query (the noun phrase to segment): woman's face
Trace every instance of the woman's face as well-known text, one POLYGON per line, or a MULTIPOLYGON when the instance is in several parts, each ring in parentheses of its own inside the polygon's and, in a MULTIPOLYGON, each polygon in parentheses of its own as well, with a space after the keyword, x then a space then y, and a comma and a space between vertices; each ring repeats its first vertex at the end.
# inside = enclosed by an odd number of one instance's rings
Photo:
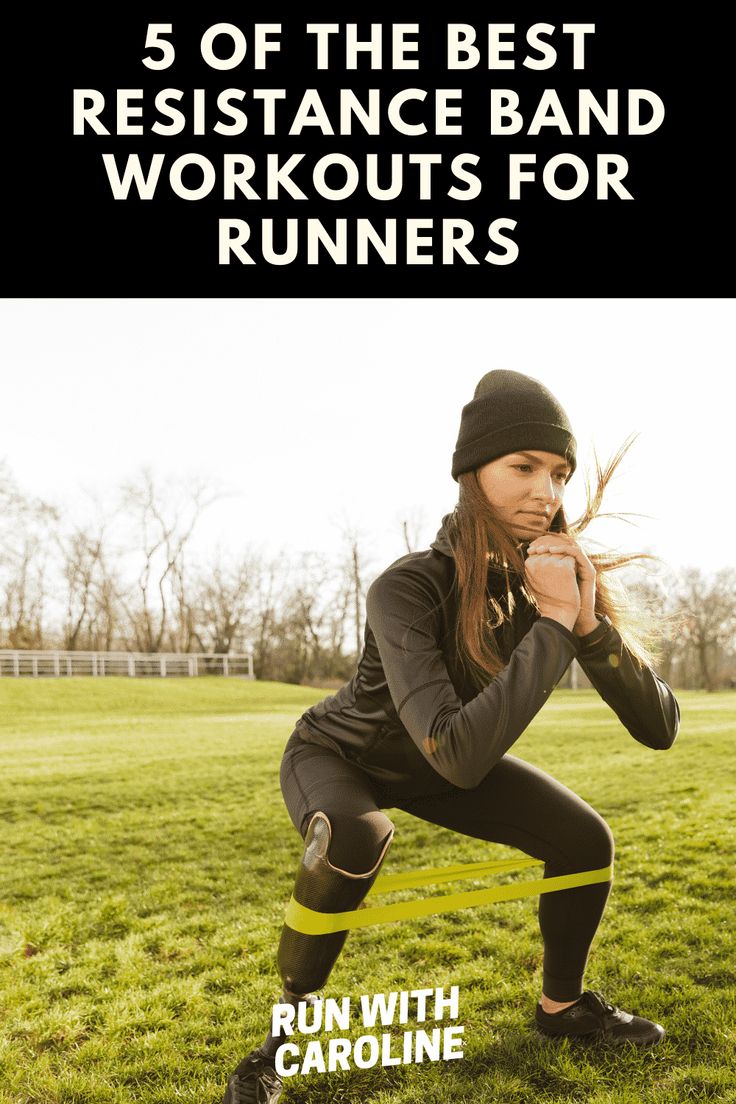
POLYGON ((562 502, 566 479, 570 473, 570 466, 560 455, 538 450, 526 450, 509 454, 489 462, 477 470, 481 488, 500 520, 515 535, 523 539, 531 539, 547 531, 562 502))

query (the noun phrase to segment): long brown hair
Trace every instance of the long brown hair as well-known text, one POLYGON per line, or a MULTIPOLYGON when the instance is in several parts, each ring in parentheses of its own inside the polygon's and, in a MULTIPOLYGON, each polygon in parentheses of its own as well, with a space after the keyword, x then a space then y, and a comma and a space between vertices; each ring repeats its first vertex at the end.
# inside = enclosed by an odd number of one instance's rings
MULTIPOLYGON (((506 666, 493 635, 513 613, 514 597, 509 592, 514 581, 522 580, 521 590, 531 604, 538 608, 536 598, 524 585, 524 545, 501 524, 480 485, 476 469, 459 475, 459 499, 448 520, 446 528, 455 561, 459 604, 455 633, 458 656, 476 685, 483 686, 506 666), (488 569, 502 573, 509 596, 506 606, 487 593, 488 569)), ((596 570, 596 614, 608 616, 620 634, 624 643, 641 665, 652 665, 653 657, 644 637, 651 635, 652 623, 645 610, 634 608, 619 580, 609 579, 609 573, 636 561, 657 559, 648 553, 586 552, 596 570)), ((596 486, 592 490, 589 478, 585 476, 586 508, 574 522, 569 522, 561 505, 550 526, 550 532, 564 532, 576 539, 596 516, 622 516, 600 513, 603 494, 615 471, 636 437, 630 435, 603 468, 595 455, 596 486)))

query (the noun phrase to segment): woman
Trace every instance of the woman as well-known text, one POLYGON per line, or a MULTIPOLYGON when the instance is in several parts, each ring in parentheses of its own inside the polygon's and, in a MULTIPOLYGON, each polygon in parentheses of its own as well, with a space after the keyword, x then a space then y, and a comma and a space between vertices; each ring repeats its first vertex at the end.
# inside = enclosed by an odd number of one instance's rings
MULTIPOLYGON (((605 575, 633 557, 587 556, 569 531, 562 506, 564 490, 576 467, 576 445, 565 411, 542 383, 513 371, 492 371, 483 376, 463 411, 451 473, 459 484, 459 499, 427 551, 410 553, 393 562, 372 584, 367 594, 364 650, 351 682, 302 714, 286 746, 281 767, 282 793, 293 822, 306 842, 293 893, 297 902, 321 913, 355 910, 375 881, 395 831, 384 809, 396 807, 423 819, 476 838, 513 846, 545 863, 544 878, 606 867, 613 862, 614 842, 608 825, 592 807, 548 774, 508 753, 576 656, 592 684, 637 741, 653 749, 669 749, 678 733, 679 709, 673 693, 654 671, 605 575)), ((662 1025, 621 1010, 582 984, 588 953, 611 888, 610 880, 539 895, 538 919, 544 945, 542 992, 534 1013, 538 1030, 557 1037, 598 1035, 609 1041, 651 1046, 665 1035, 662 1025)), ((285 990, 280 1001, 296 1005, 325 983, 348 933, 307 935, 284 925, 277 958, 285 990)), ((273 1060, 281 1040, 269 1033, 264 1043, 242 1061, 230 1079, 223 1104, 276 1104, 282 1088, 273 1060)), ((599 470, 598 489, 575 531, 579 532, 594 514, 621 452, 604 474, 599 470)))

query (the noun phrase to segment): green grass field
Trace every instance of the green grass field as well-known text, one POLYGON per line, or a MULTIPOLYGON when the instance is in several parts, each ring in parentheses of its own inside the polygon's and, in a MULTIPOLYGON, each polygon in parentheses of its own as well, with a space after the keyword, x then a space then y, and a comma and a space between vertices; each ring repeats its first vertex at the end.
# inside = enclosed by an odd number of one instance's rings
MULTIPOLYGON (((221 680, 6 680, 0 684, 0 821, 3 850, 0 904, 0 1104, 219 1104, 229 1071, 264 1034, 279 987, 274 953, 302 846, 281 799, 278 778, 280 754, 299 714, 324 692, 280 684, 221 680)), ((463 1060, 300 1076, 287 1080, 282 1104, 559 1104, 666 1104, 699 1101, 736 1101, 734 950, 734 746, 736 694, 680 694, 683 724, 671 751, 654 752, 636 743, 593 692, 558 692, 512 750, 574 789, 606 818, 616 837, 616 876, 608 906, 591 952, 586 982, 623 1007, 663 1022, 669 1035, 652 1050, 559 1043, 538 1037, 530 1024, 540 987, 542 950, 534 897, 352 932, 322 995, 358 999, 362 993, 458 984, 465 1043, 463 1060)), ((460 837, 395 810, 390 814, 398 829, 384 872, 519 855, 517 851, 460 837)), ((486 880, 415 892, 430 894, 493 884, 486 880)), ((541 867, 506 876, 510 880, 541 876, 541 867)))

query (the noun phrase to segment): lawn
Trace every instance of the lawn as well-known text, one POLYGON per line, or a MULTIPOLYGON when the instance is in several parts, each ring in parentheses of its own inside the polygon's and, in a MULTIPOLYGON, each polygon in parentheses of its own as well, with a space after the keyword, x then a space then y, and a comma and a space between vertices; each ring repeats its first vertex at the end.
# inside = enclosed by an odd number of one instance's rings
MULTIPOLYGON (((219 1104, 228 1072, 264 1034, 279 987, 274 954, 302 847, 282 802, 278 781, 280 754, 299 714, 325 692, 280 684, 217 679, 81 680, 3 680, 0 684, 0 821, 4 854, 0 879, 0 1104, 219 1104)), ((586 981, 620 1006, 663 1022, 669 1034, 657 1048, 617 1050, 541 1039, 530 1026, 540 985, 542 953, 534 897, 352 932, 323 993, 356 1004, 364 993, 458 985, 465 1055, 459 1060, 302 1075, 287 1079, 282 1104, 562 1104, 668 1104, 736 1101, 734 946, 734 746, 736 694, 681 693, 682 726, 673 749, 656 753, 636 743, 593 691, 557 691, 512 751, 555 775, 607 818, 616 839, 615 884, 591 953, 586 981)), ((521 855, 508 848, 466 839, 393 810, 397 832, 384 873, 521 855)), ((495 884, 487 879, 413 891, 427 895, 495 884)), ((412 1020, 388 1029, 397 1037, 421 1025, 412 1020)), ((541 866, 496 881, 541 877, 541 866)))

